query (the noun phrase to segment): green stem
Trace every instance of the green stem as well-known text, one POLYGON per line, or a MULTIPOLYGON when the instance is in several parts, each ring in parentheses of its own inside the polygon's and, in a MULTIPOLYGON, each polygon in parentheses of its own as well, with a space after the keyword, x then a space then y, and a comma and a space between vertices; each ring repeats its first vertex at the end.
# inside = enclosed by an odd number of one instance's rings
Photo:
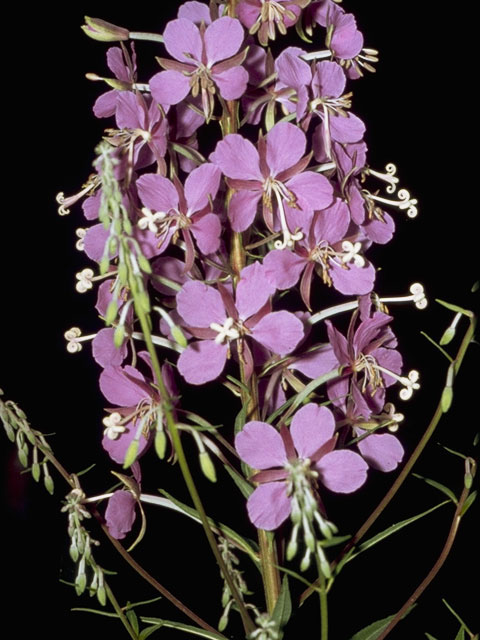
POLYGON ((319 584, 320 588, 319 593, 320 606, 321 626, 321 640, 328 640, 328 604, 326 584, 325 577, 322 570, 318 556, 316 556, 318 572, 319 576, 319 584))
POLYGON ((161 368, 151 336, 149 324, 145 311, 135 297, 134 301, 136 313, 140 323, 148 351, 152 361, 152 366, 160 393, 167 425, 183 477, 195 507, 198 513, 209 544, 226 582, 237 605, 246 632, 254 631, 255 627, 249 615, 242 598, 234 582, 231 577, 220 553, 213 533, 211 529, 202 503, 189 468, 174 416, 170 397, 162 377, 161 368))
MULTIPOLYGON (((387 493, 369 517, 352 538, 348 542, 337 559, 331 563, 332 570, 348 552, 352 548, 360 541, 393 498, 409 474, 434 432, 444 412, 442 398, 443 390, 437 407, 426 430, 414 451, 391 487, 387 493)), ((457 374, 460 368, 468 348, 473 339, 476 326, 476 317, 472 314, 469 318, 469 327, 464 336, 453 363, 455 374, 457 374)), ((312 587, 307 588, 300 596, 300 605, 314 592, 314 586, 319 585, 317 580, 312 587)))
POLYGON ((105 587, 107 596, 109 600, 116 612, 119 618, 123 624, 130 636, 134 640, 138 640, 138 635, 131 626, 128 620, 110 588, 106 582, 105 587))
POLYGON ((129 32, 129 38, 132 40, 143 40, 162 43, 164 42, 163 36, 160 35, 160 34, 144 32, 129 32))

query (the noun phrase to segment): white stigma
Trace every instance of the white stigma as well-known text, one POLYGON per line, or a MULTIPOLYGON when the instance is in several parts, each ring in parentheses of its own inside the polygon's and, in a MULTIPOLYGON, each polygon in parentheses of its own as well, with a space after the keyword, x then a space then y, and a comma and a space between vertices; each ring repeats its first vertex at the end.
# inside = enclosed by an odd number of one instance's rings
POLYGON ((75 353, 79 352, 83 349, 81 342, 93 339, 97 334, 93 334, 86 336, 82 336, 81 329, 77 327, 73 327, 64 333, 64 336, 67 341, 67 351, 70 353, 75 353))
POLYGON ((108 439, 112 440, 116 440, 121 434, 125 432, 125 427, 121 425, 122 417, 118 412, 114 412, 103 419, 102 422, 105 426, 104 434, 108 439))
POLYGON ((157 234, 159 230, 156 222, 164 220, 166 216, 166 212, 157 212, 153 213, 149 208, 143 206, 142 210, 143 217, 138 221, 137 225, 140 229, 144 230, 148 228, 152 233, 157 234))
POLYGON ((362 247, 361 243, 357 242, 353 243, 347 240, 342 242, 342 249, 344 253, 340 254, 342 263, 346 264, 352 261, 356 267, 360 268, 365 266, 365 259, 359 253, 362 247))
POLYGON ((87 268, 76 274, 76 277, 78 281, 75 287, 78 293, 84 293, 92 288, 93 285, 92 280, 94 277, 94 273, 92 269, 87 268))
POLYGON ((210 326, 211 329, 218 332, 218 334, 215 339, 215 344, 222 344, 226 341, 237 339, 240 337, 240 333, 234 326, 234 318, 229 317, 225 320, 223 325, 216 323, 211 323, 210 326))

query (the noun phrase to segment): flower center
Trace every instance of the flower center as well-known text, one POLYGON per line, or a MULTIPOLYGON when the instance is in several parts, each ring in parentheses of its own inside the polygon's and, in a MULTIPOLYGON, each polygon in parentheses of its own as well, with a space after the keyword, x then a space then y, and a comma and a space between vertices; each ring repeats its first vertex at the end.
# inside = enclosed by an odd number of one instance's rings
POLYGON ((371 355, 366 355, 361 352, 352 365, 353 370, 357 372, 365 371, 361 388, 362 394, 370 384, 372 388, 371 395, 373 396, 377 389, 385 386, 381 373, 389 375, 403 386, 399 393, 399 397, 403 400, 408 400, 412 395, 414 390, 418 390, 421 386, 418 382, 419 378, 419 372, 415 370, 411 370, 407 376, 401 376, 394 372, 379 365, 375 358, 371 355))
POLYGON ((304 234, 297 229, 293 234, 289 229, 284 208, 284 201, 286 201, 287 205, 293 208, 298 208, 296 202, 296 196, 281 182, 270 176, 264 181, 263 196, 263 203, 268 209, 272 210, 272 196, 275 196, 277 203, 277 209, 283 236, 283 240, 277 240, 274 244, 275 249, 293 248, 295 242, 303 238, 304 234))
POLYGON ((215 338, 215 344, 222 344, 239 338, 241 334, 241 327, 237 324, 233 318, 227 317, 223 325, 214 322, 209 325, 211 329, 218 332, 217 336, 215 338))

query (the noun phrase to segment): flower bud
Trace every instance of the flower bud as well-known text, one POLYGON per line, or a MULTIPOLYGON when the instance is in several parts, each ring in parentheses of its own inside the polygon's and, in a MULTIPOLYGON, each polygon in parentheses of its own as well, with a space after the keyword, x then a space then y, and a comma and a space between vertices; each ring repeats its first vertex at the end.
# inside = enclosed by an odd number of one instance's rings
POLYGON ((121 347, 123 343, 125 336, 125 329, 124 325, 118 325, 115 330, 114 333, 114 340, 113 338, 114 345, 117 349, 121 347))
POLYGON ((164 458, 166 450, 167 439, 165 434, 163 430, 156 432, 154 446, 155 444, 155 450, 159 458, 162 459, 164 458))
POLYGON ((178 325, 174 325, 172 326, 171 327, 171 332, 174 339, 179 345, 186 348, 188 343, 183 333, 178 325))
POLYGON ((446 386, 443 391, 442 393, 441 402, 441 406, 443 413, 447 413, 450 408, 453 400, 453 391, 452 387, 448 386, 446 386))
POLYGON ((75 588, 77 595, 81 595, 84 591, 86 587, 86 582, 87 582, 85 573, 80 573, 77 577, 75 581, 75 588))
POLYGON ((209 455, 206 451, 202 451, 199 455, 199 459, 201 468, 204 475, 208 479, 212 482, 216 482, 216 475, 215 468, 209 455))
POLYGON ((75 543, 73 541, 69 549, 69 554, 73 562, 77 563, 79 556, 79 551, 75 543))
POLYGON ((86 16, 84 17, 86 24, 81 27, 84 32, 90 37, 95 40, 105 42, 110 42, 125 41, 129 39, 129 31, 126 29, 100 19, 86 16))
POLYGON ((28 448, 25 444, 23 447, 18 449, 18 458, 22 466, 25 468, 28 466, 28 448))
POLYGON ((139 447, 139 441, 133 440, 129 446, 126 453, 123 468, 128 468, 135 462, 139 447))
POLYGON ((112 324, 115 319, 117 315, 118 309, 118 304, 116 300, 112 299, 108 305, 105 317, 105 323, 108 325, 112 324))
POLYGON ((152 273, 152 269, 149 261, 142 255, 138 255, 137 257, 139 266, 144 273, 150 274, 152 273))
POLYGON ((41 471, 40 466, 38 462, 36 462, 32 464, 31 472, 33 478, 37 483, 40 479, 41 471))
POLYGON ((100 586, 97 590, 96 595, 99 602, 102 606, 106 606, 106 590, 104 586, 100 586))
POLYGON ((44 478, 44 485, 47 491, 52 495, 53 495, 54 491, 54 483, 52 477, 49 475, 45 475, 44 478))
POLYGON ((449 326, 445 331, 440 340, 439 344, 442 346, 449 344, 454 337, 455 333, 455 329, 453 326, 449 326))

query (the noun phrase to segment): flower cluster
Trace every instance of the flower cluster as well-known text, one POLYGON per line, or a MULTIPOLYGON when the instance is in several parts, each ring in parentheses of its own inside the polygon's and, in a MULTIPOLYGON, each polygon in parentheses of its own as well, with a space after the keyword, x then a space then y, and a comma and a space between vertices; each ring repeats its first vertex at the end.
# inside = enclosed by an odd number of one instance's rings
MULTIPOLYGON (((373 244, 390 242, 395 229, 394 209, 416 215, 416 202, 405 189, 398 190, 398 200, 379 195, 382 180, 390 197, 396 192, 398 180, 393 164, 383 173, 368 166, 364 121, 352 112, 352 92, 346 92, 347 81, 357 79, 376 62, 376 51, 365 48, 354 17, 332 0, 238 0, 234 17, 226 5, 185 2, 163 31, 158 60, 161 70, 142 83, 134 44, 114 46, 107 50, 107 65, 115 77, 105 79, 110 89, 95 101, 94 115, 115 120, 98 152, 94 173, 77 197, 59 198, 62 213, 81 196, 89 228, 79 231, 77 247, 98 265, 98 276, 89 268, 78 274, 77 291, 86 292, 98 281, 96 308, 109 326, 93 337, 93 356, 102 369, 99 386, 109 406, 102 444, 114 462, 130 466, 154 443, 163 456, 166 445, 164 405, 178 402, 177 385, 203 385, 219 379, 250 404, 250 420, 244 420, 234 440, 238 457, 251 468, 250 480, 255 487, 246 505, 251 520, 257 528, 273 530, 290 517, 293 525, 288 554, 295 554, 300 531, 307 549, 301 566, 307 567, 312 553, 325 560, 319 540, 334 533, 318 495, 326 489, 340 494, 356 491, 366 480, 368 467, 390 472, 401 462, 404 449, 393 432, 403 417, 386 399, 387 388, 399 382, 404 400, 419 386, 416 371, 405 376, 389 313, 374 291, 376 270, 368 253, 373 244), (159 388, 148 355, 135 347, 147 338, 138 325, 138 308, 151 315, 151 343, 174 363, 163 368, 168 398, 159 388), (294 26, 314 40, 309 50, 290 45, 276 56, 267 46, 294 26), (292 417, 288 407, 313 379, 320 384, 325 383, 322 407, 314 393, 292 417), (329 291, 349 299, 333 309, 318 309, 318 299, 329 291), (328 317, 350 310, 354 311, 345 336, 328 317), (197 132, 204 123, 209 125, 209 150, 200 149, 197 132)), ((122 538, 132 525, 136 499, 122 489, 106 512, 111 534, 122 538)), ((70 352, 79 350, 84 339, 76 328, 67 333, 70 352)), ((194 433, 201 457, 205 461, 205 439, 194 433)), ((424 296, 416 289, 414 303, 424 307, 424 296)), ((119 40, 127 40, 129 31, 120 30, 119 40)))

